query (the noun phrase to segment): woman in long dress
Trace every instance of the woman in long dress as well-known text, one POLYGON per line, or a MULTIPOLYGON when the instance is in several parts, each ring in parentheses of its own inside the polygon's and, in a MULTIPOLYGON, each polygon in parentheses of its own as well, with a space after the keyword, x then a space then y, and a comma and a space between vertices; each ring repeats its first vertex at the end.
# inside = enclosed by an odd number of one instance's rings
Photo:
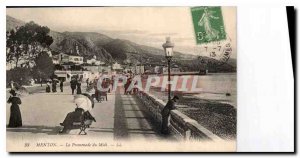
POLYGON ((10 110, 10 117, 8 127, 21 127, 22 125, 22 119, 20 110, 19 105, 20 103, 21 105, 21 100, 20 98, 16 96, 16 92, 13 90, 10 91, 10 92, 12 96, 11 95, 7 102, 12 104, 10 110))

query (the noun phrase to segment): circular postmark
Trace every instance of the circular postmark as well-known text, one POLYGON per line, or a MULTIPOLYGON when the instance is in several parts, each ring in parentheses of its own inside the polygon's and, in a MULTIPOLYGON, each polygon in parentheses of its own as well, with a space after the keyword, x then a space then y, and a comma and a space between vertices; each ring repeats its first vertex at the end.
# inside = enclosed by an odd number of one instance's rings
POLYGON ((211 42, 212 43, 203 44, 200 49, 201 54, 210 58, 214 60, 204 60, 203 57, 199 56, 200 62, 203 63, 215 66, 220 66, 224 64, 229 60, 232 53, 232 47, 231 40, 232 39, 228 38, 226 40, 211 42))

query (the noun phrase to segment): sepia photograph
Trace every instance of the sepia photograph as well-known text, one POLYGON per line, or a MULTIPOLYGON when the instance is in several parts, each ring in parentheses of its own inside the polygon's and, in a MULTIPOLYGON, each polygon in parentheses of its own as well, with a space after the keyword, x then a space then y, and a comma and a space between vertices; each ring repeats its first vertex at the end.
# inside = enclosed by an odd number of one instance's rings
POLYGON ((232 152, 236 152, 237 124, 237 48, 236 7, 226 6, 195 6, 191 7, 6 7, 6 152, 232 152))

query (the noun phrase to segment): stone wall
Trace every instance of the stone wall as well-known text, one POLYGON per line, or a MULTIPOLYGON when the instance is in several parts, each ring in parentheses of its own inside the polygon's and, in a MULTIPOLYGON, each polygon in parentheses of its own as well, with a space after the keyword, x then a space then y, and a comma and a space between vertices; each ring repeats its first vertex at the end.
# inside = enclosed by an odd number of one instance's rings
MULTIPOLYGON (((199 124, 196 120, 194 120, 177 110, 172 110, 171 113, 169 121, 169 128, 171 132, 176 138, 186 140, 207 140, 218 141, 222 140, 222 139, 204 127, 199 124)), ((161 100, 157 98, 153 95, 146 92, 140 91, 139 91, 137 96, 142 102, 148 111, 150 116, 152 117, 154 121, 160 124, 162 120, 161 111, 166 104, 166 103, 161 100)))

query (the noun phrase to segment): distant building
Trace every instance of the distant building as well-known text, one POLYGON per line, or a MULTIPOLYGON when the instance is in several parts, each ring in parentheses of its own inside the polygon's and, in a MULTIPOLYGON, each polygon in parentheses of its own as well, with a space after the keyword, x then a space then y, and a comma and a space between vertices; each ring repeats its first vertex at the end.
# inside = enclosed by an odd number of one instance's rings
POLYGON ((60 64, 59 59, 59 55, 54 55, 53 54, 52 59, 53 64, 60 64))
POLYGON ((94 54, 93 58, 89 59, 86 60, 86 63, 92 65, 103 65, 106 63, 99 60, 97 60, 97 58, 94 54))
POLYGON ((107 65, 103 65, 102 67, 101 65, 101 69, 103 73, 111 73, 112 71, 112 67, 107 65))
POLYGON ((144 65, 139 63, 138 61, 138 63, 134 65, 128 62, 127 63, 129 64, 123 65, 123 72, 127 73, 142 74, 145 72, 145 67, 144 65))
POLYGON ((127 73, 133 73, 134 72, 134 68, 135 67, 126 65, 125 67, 124 65, 124 72, 127 73))
POLYGON ((115 70, 123 70, 122 66, 120 66, 122 65, 116 62, 112 65, 112 69, 115 70))
MULTIPOLYGON (((169 71, 174 72, 181 72, 180 68, 177 66, 175 65, 169 69, 171 70, 169 71)), ((168 73, 168 67, 163 67, 163 73, 168 73)))
POLYGON ((144 74, 145 72, 145 66, 141 64, 140 65, 136 65, 135 68, 134 72, 136 73, 134 74, 144 74))
POLYGON ((101 72, 101 66, 93 65, 85 65, 81 67, 85 68, 83 69, 94 73, 98 72, 101 72))
POLYGON ((64 53, 60 53, 58 59, 60 64, 68 63, 83 64, 83 57, 74 55, 68 55, 64 53))
POLYGON ((73 76, 77 76, 80 79, 84 80, 84 79, 89 77, 91 74, 91 72, 87 71, 63 71, 57 70, 53 73, 60 79, 63 79, 65 81, 70 81, 73 76))
POLYGON ((106 63, 93 59, 87 59, 87 63, 86 61, 87 64, 96 65, 101 65, 106 63))

